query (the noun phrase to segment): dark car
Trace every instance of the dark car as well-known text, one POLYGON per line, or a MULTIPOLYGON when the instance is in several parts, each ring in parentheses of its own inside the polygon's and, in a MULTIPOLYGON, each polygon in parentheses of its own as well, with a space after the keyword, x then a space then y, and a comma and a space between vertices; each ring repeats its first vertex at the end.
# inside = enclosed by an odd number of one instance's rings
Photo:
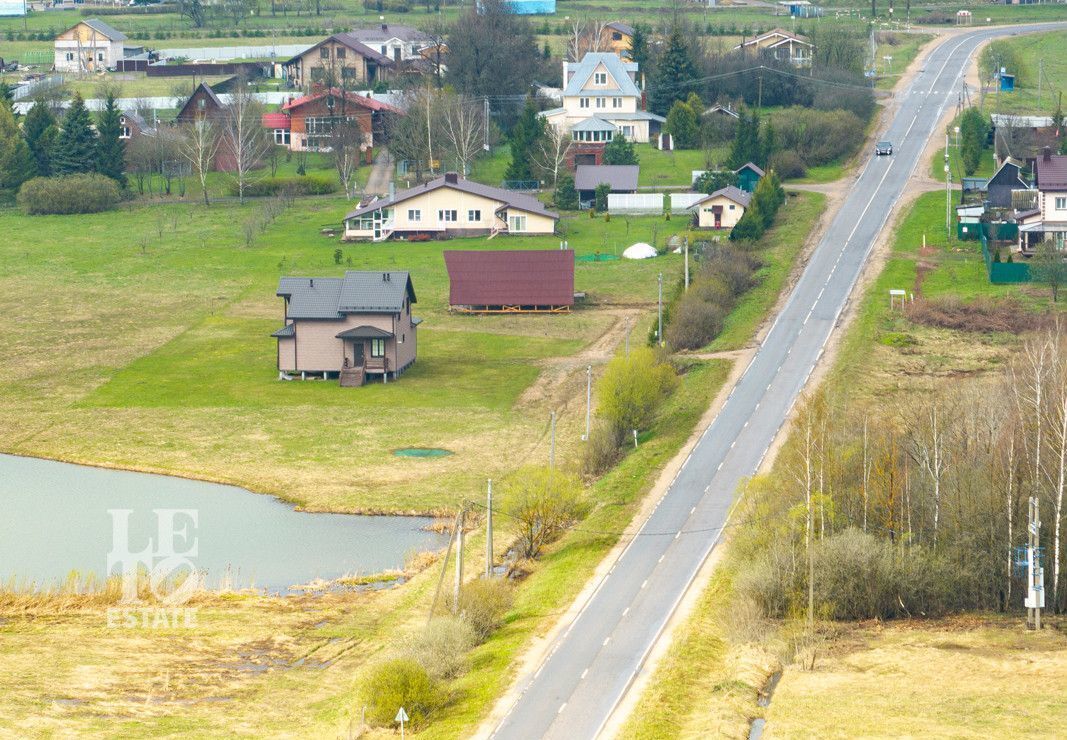
POLYGON ((886 155, 893 155, 893 146, 891 142, 887 141, 879 141, 876 145, 875 151, 877 156, 886 155))

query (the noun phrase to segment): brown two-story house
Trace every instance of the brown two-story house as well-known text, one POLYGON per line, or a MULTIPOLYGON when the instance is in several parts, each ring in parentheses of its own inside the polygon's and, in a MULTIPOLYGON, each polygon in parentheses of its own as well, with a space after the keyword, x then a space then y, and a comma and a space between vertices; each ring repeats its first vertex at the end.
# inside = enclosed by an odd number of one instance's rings
POLYGON ((343 278, 282 277, 276 294, 284 299, 284 326, 271 335, 278 339, 277 360, 280 377, 291 378, 297 374, 303 379, 310 377, 339 378, 342 386, 361 386, 369 376, 379 375, 384 382, 396 378, 415 362, 417 346, 417 327, 421 320, 412 316, 411 308, 416 299, 409 273, 404 271, 381 272, 348 271, 343 278))
POLYGON ((358 40, 348 33, 338 33, 325 39, 287 61, 284 66, 286 76, 293 85, 306 91, 319 87, 323 88, 336 87, 352 90, 370 87, 379 80, 387 79, 394 62, 390 57, 358 40))

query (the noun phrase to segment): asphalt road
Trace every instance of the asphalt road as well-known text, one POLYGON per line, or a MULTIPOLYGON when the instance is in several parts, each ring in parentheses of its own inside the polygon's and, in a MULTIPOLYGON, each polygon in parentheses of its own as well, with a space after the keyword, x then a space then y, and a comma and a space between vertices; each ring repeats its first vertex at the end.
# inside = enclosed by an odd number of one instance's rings
MULTIPOLYGON (((902 93, 897 114, 880 137, 894 142, 894 157, 871 157, 812 256, 786 304, 748 368, 639 533, 627 546, 572 623, 565 628, 536 672, 520 678, 521 694, 494 732, 494 738, 564 738, 574 740, 597 737, 624 696, 674 610, 717 541, 730 511, 739 482, 757 469, 821 355, 878 236, 916 166, 927 167, 919 158, 946 106, 954 105, 970 58, 982 40, 1013 32, 1009 29, 987 28, 945 40, 929 55, 924 69, 902 93)), ((1014 29, 1033 30, 1049 24, 1014 29)))

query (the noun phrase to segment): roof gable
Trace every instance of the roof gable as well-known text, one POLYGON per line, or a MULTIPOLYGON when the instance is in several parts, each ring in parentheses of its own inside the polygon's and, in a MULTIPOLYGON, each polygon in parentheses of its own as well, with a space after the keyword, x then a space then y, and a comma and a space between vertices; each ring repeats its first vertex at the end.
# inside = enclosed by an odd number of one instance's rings
POLYGON ((570 250, 488 250, 484 251, 446 250, 444 256, 450 281, 449 304, 455 306, 530 305, 554 306, 571 305, 574 299, 574 252, 570 250))
POLYGON ((337 97, 343 96, 346 102, 373 111, 386 111, 401 114, 399 109, 386 103, 353 93, 336 89, 332 89, 296 98, 282 105, 282 110, 291 112, 301 107, 318 101, 331 94, 337 97))
POLYGON ((291 64, 320 48, 325 44, 332 42, 340 44, 361 56, 371 60, 382 66, 388 66, 394 64, 391 58, 368 46, 356 38, 352 37, 350 33, 338 33, 330 36, 290 58, 285 64, 291 64))
MULTIPOLYGON (((591 95, 601 93, 616 92, 626 96, 640 97, 640 91, 628 74, 628 66, 617 54, 606 52, 588 52, 574 70, 563 92, 565 96, 591 95), (615 83, 615 88, 597 88, 586 91, 585 88, 596 71, 605 71, 615 83)), ((635 70, 637 64, 632 64, 635 70)))
POLYGON ((64 33, 68 33, 81 25, 87 26, 94 31, 104 36, 112 41, 123 41, 127 40, 127 36, 108 24, 96 18, 90 18, 81 21, 68 29, 64 33))
POLYGON ((375 200, 352 211, 345 216, 346 220, 384 208, 390 208, 409 200, 442 188, 448 188, 494 200, 502 204, 500 208, 512 208, 556 219, 560 218, 558 213, 549 211, 536 197, 463 179, 457 178, 453 181, 448 181, 455 173, 450 173, 426 183, 400 192, 389 198, 375 200))
POLYGON ((396 313, 402 310, 405 298, 414 303, 416 298, 409 273, 405 271, 347 271, 343 278, 323 278, 281 277, 276 295, 290 299, 286 315, 293 319, 337 319, 347 313, 396 313))
POLYGON ((689 208, 693 208, 718 198, 722 197, 746 208, 751 200, 751 194, 731 185, 718 190, 695 202, 689 208))
POLYGON ((220 98, 207 83, 201 82, 193 92, 189 98, 176 115, 176 120, 185 120, 195 115, 198 105, 197 100, 205 100, 204 111, 220 111, 225 107, 220 98))

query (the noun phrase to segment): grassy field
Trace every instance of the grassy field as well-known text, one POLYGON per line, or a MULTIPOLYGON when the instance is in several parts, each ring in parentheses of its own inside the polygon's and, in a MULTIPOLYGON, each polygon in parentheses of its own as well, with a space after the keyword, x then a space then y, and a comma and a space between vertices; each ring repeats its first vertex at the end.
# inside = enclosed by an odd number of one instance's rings
POLYGON ((876 88, 886 90, 892 89, 908 66, 915 58, 924 45, 933 39, 933 35, 925 34, 901 34, 897 33, 882 39, 877 45, 874 58, 875 65, 878 75, 875 84, 876 88), (891 57, 891 63, 885 60, 886 55, 891 57))
MULTIPOLYGON (((338 223, 348 204, 340 198, 304 199, 264 229, 251 248, 244 247, 243 223, 258 216, 258 205, 132 204, 120 212, 78 217, 26 217, 12 211, 0 212, 0 260, 9 265, 0 281, 13 329, 1 419, 5 451, 223 480, 279 495, 313 509, 419 511, 447 508, 481 484, 476 482, 547 454, 546 423, 551 409, 560 410, 559 443, 564 454, 575 447, 585 415, 578 402, 586 360, 598 365, 608 357, 581 355, 582 348, 655 307, 657 272, 677 273, 682 259, 675 254, 648 261, 579 262, 576 281, 591 305, 566 316, 450 317, 441 242, 342 245, 342 264, 334 264, 335 240, 317 234, 321 225, 338 223), (278 383, 274 342, 268 335, 281 324, 281 303, 273 294, 280 274, 333 275, 352 269, 410 269, 419 301, 415 309, 423 319, 419 362, 399 383, 350 391, 322 382, 278 383), (390 451, 401 446, 445 447, 457 453, 445 459, 417 461, 397 459, 390 451), (385 419, 377 412, 384 403, 404 411, 385 419)), ((579 256, 615 250, 656 233, 658 244, 687 224, 651 218, 592 220, 582 216, 566 219, 567 238, 579 256)), ((453 240, 449 248, 556 248, 558 237, 453 240)))
MULTIPOLYGON (((1011 113, 1050 116, 1057 106, 1057 93, 1067 88, 1067 61, 1062 52, 1067 40, 1067 30, 1047 33, 1033 34, 1009 39, 1004 42, 1014 48, 1024 68, 1016 72, 1025 86, 1017 85, 1013 92, 987 91, 984 97, 983 106, 987 112, 1011 113), (1042 69, 1044 74, 1041 82, 1042 94, 1038 95, 1039 73, 1042 69)), ((1067 10, 1060 11, 1067 17, 1067 10)), ((993 84, 983 80, 983 84, 993 84)))
MULTIPOLYGON (((964 172, 959 150, 956 146, 954 140, 950 140, 949 153, 949 166, 951 171, 954 188, 958 189, 964 172)), ((985 178, 991 177, 995 172, 995 159, 992 147, 983 150, 978 169, 970 176, 985 178)), ((938 149, 931 162, 930 174, 933 179, 945 183, 946 175, 944 168, 945 147, 938 149)))

